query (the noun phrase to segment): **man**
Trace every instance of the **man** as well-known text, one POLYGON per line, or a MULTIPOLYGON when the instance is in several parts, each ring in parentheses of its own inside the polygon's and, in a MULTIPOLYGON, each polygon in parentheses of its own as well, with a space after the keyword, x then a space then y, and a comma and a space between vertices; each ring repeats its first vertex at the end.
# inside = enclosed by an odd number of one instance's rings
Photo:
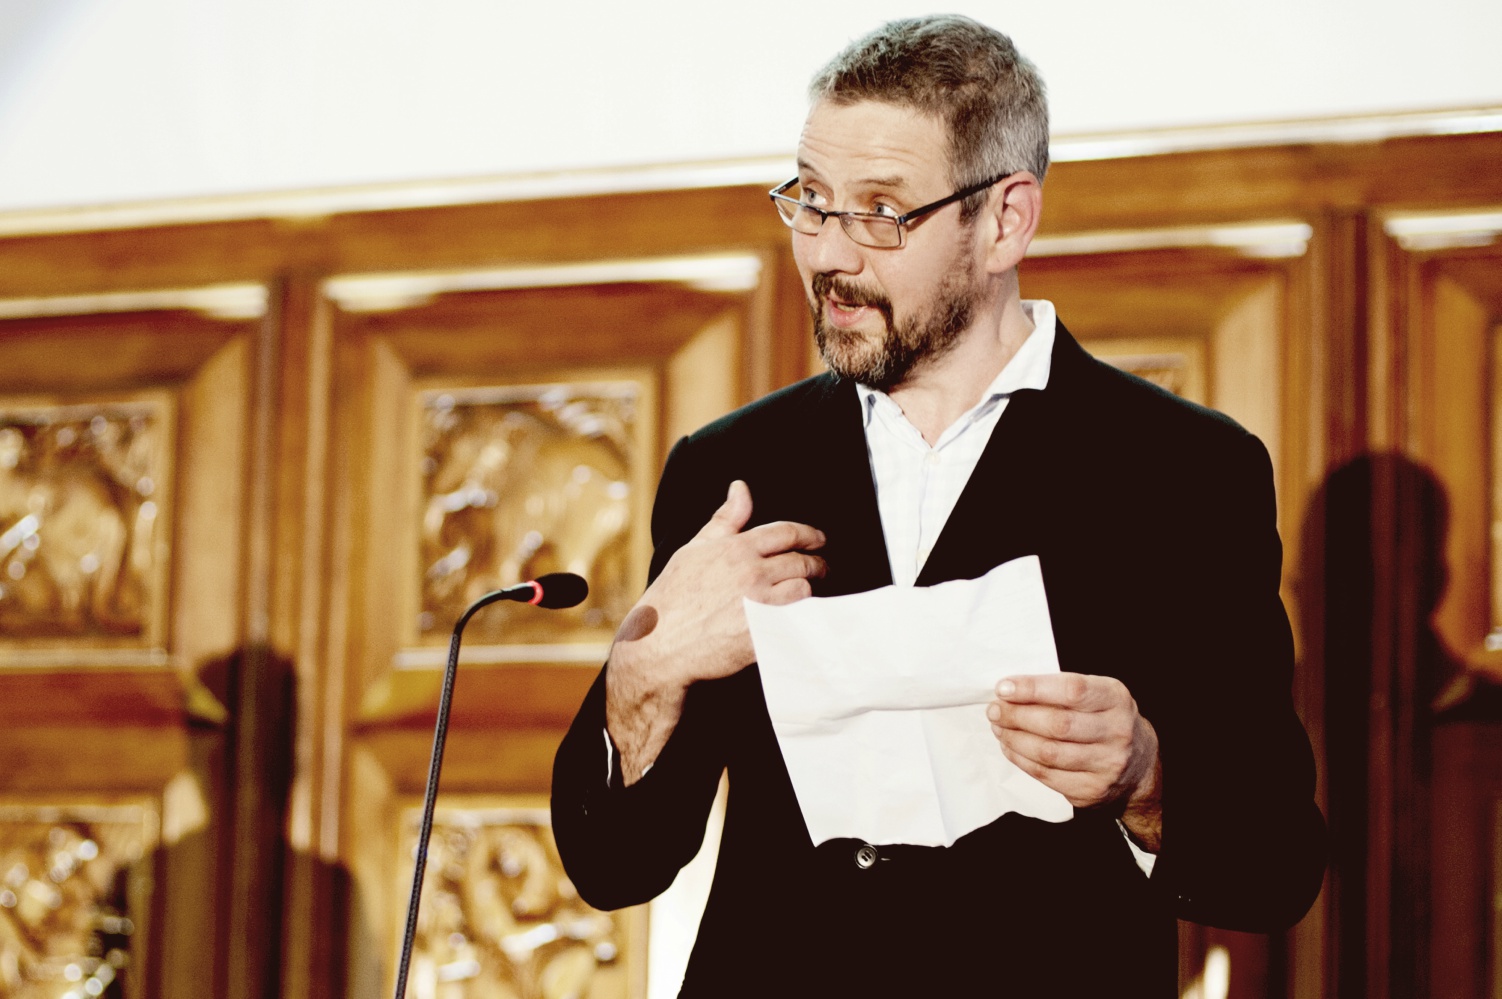
POLYGON ((855 43, 815 78, 795 179, 772 193, 791 238, 828 373, 770 395, 679 442, 666 464, 654 512, 652 583, 621 627, 607 663, 556 757, 553 824, 565 866, 585 899, 608 909, 653 898, 696 852, 721 770, 728 768, 731 790, 715 879, 683 986, 683 995, 1175 995, 1175 917, 1266 933, 1293 925, 1320 890, 1324 824, 1313 802, 1313 764, 1306 736, 1289 703, 1293 648, 1278 589, 1281 556, 1266 449, 1232 422, 1090 359, 1057 321, 1051 303, 1021 300, 1016 270, 1038 225, 1049 135, 1041 81, 1004 36, 962 17, 936 17, 891 23, 855 43), (1000 753, 1070 801, 1075 818, 1059 824, 1008 814, 945 848, 810 839, 771 729, 741 598, 770 603, 975 577, 1025 554, 1040 557, 1062 673, 1045 677, 1001 677, 988 714, 1000 753))

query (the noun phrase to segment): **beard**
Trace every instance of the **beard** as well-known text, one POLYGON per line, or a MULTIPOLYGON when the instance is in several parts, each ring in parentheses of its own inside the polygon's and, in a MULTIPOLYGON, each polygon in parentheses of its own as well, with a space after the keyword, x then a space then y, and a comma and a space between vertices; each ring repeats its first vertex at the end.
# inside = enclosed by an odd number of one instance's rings
POLYGON ((977 282, 967 282, 955 271, 948 272, 925 308, 899 323, 894 321, 890 298, 878 291, 865 289, 847 279, 824 272, 813 275, 810 306, 817 348, 823 361, 836 374, 885 392, 901 384, 920 364, 933 362, 954 348, 961 334, 969 327, 980 292, 977 282), (823 305, 830 294, 845 303, 874 308, 884 319, 884 333, 878 343, 870 343, 862 332, 840 329, 827 322, 823 305))

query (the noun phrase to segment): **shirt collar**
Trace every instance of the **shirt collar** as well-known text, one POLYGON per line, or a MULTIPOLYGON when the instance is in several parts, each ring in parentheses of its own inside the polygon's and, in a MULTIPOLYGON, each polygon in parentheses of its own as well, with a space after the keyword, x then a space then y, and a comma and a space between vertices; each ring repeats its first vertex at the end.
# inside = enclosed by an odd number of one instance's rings
MULTIPOLYGON (((1034 329, 986 390, 976 408, 980 409, 1019 390, 1029 389, 1043 391, 1047 386, 1051 371, 1051 361, 1056 335, 1056 310, 1051 300, 1022 300, 1023 310, 1033 322, 1034 329)), ((869 426, 878 399, 891 401, 885 393, 858 382, 856 388, 861 402, 864 425, 869 426)))

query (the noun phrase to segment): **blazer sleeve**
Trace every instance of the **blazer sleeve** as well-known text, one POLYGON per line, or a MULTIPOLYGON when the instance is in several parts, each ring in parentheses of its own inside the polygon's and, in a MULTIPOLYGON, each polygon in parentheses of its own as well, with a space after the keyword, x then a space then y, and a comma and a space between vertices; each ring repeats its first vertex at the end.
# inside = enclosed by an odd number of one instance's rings
MULTIPOLYGON (((621 784, 618 766, 608 765, 614 753, 606 735, 605 686, 608 662, 595 680, 557 752, 554 763, 551 804, 554 835, 564 867, 584 900, 599 909, 614 909, 648 901, 670 886, 678 871, 697 854, 725 761, 712 690, 701 684, 690 687, 679 723, 648 772, 628 787, 621 784)), ((662 475, 652 517, 654 549, 650 578, 655 579, 673 553, 696 533, 722 501, 725 484, 716 485, 692 456, 687 438, 674 447, 662 475)))
POLYGON ((1229 929, 1276 933, 1294 924, 1309 910, 1321 887, 1326 861, 1325 822, 1315 802, 1315 768, 1309 741, 1292 701, 1294 654, 1291 632, 1279 594, 1282 553, 1277 531, 1271 462, 1260 441, 1243 431, 1224 464, 1202 470, 1208 491, 1194 490, 1196 511, 1181 534, 1173 593, 1177 593, 1181 667, 1176 670, 1161 719, 1148 716, 1158 730, 1163 774, 1162 846, 1150 880, 1181 919, 1229 929))

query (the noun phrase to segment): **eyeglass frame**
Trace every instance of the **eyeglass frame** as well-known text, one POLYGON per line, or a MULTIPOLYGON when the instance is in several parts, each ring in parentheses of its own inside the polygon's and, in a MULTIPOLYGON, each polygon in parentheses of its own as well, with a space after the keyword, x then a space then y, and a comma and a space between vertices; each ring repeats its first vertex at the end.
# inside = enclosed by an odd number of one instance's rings
MULTIPOLYGON (((801 180, 797 176, 767 192, 776 207, 779 201, 796 206, 798 211, 812 211, 820 216, 820 229, 830 217, 839 218, 841 228, 850 239, 860 245, 878 249, 899 249, 905 246, 906 227, 911 222, 955 202, 987 189, 1016 173, 1012 171, 964 188, 948 196, 895 217, 868 212, 841 210, 825 210, 782 194, 801 180), (893 246, 864 243, 855 238, 846 222, 846 218, 855 219, 872 219, 895 224, 899 241, 893 246)), ((787 227, 796 232, 802 232, 794 226, 794 219, 784 214, 779 207, 777 214, 787 227)), ((802 234, 815 236, 816 232, 802 234)))

